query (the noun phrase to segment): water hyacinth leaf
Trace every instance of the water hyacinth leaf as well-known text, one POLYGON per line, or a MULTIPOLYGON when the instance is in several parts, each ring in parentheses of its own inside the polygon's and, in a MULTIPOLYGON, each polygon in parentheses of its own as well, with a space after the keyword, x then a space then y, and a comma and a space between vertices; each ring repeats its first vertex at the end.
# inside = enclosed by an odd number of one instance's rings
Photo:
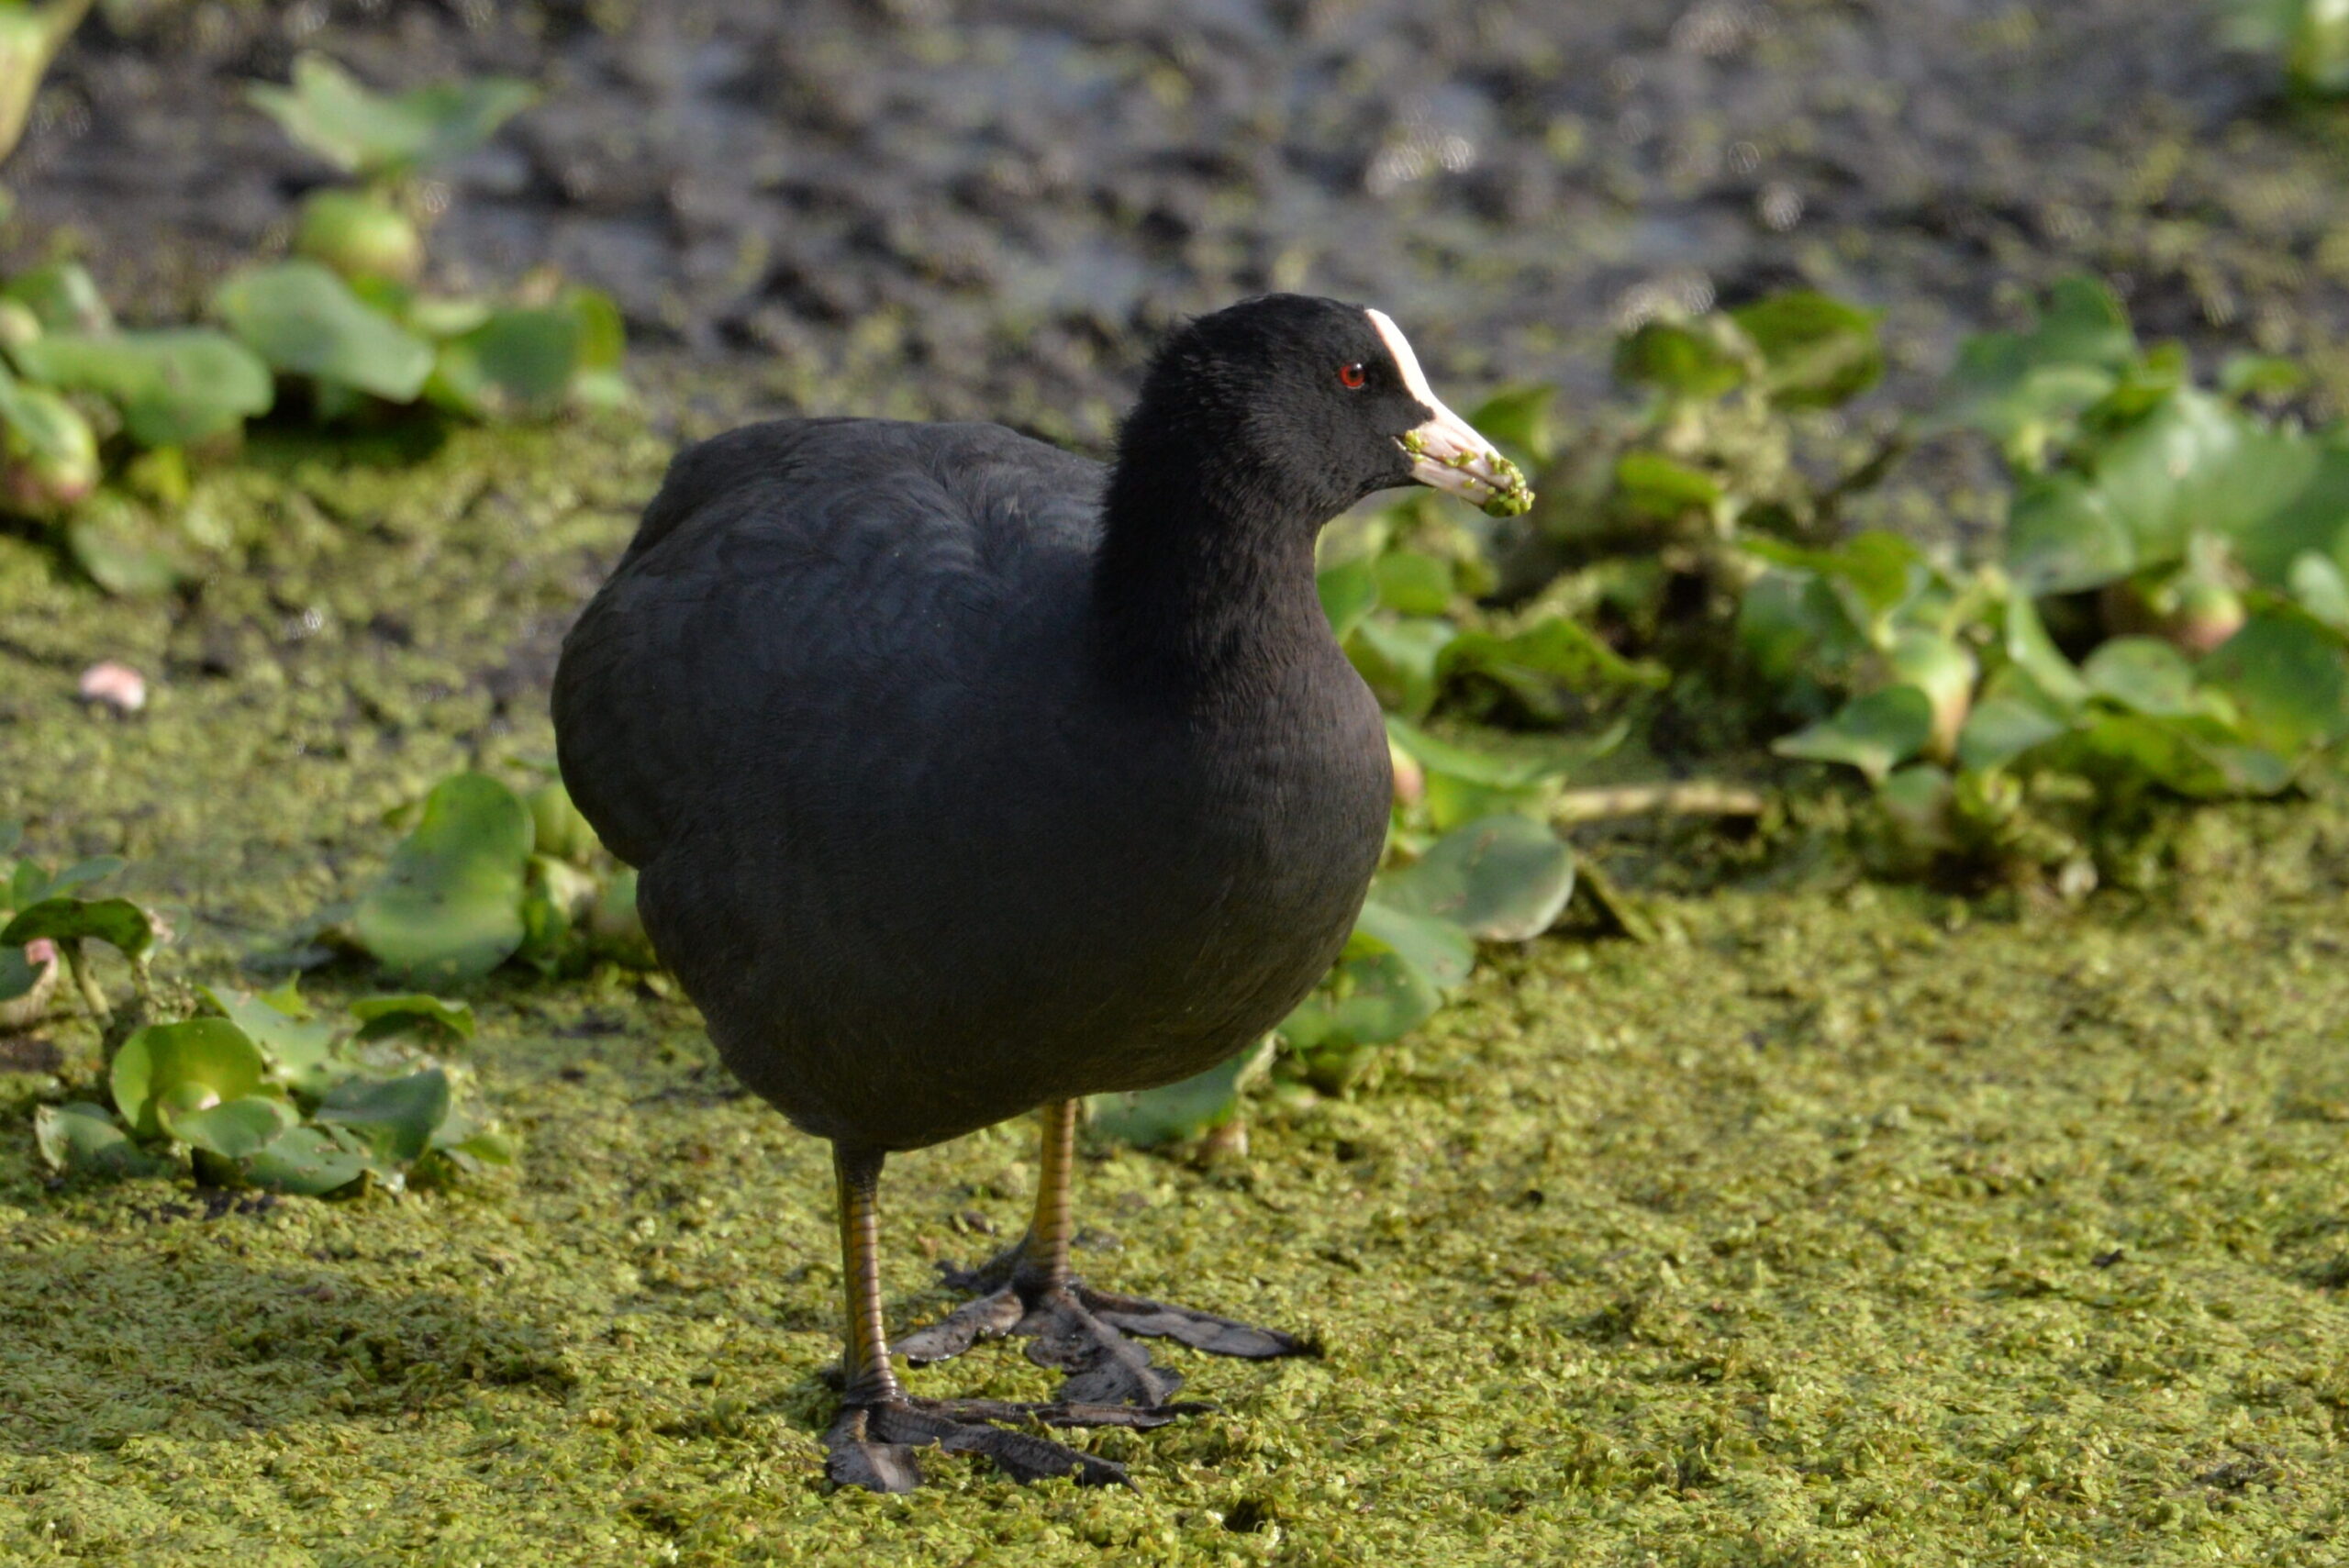
POLYGON ((1858 533, 1832 549, 1809 549, 1755 533, 1739 540, 1743 550, 1788 572, 1806 573, 1831 585, 1854 627, 1864 631, 1885 624, 1895 612, 1913 600, 1932 580, 1932 570, 1922 550, 1913 541, 1887 530, 1872 529, 1858 533))
POLYGON ((592 826, 577 808, 561 778, 548 780, 530 793, 526 801, 533 820, 535 853, 574 862, 586 861, 601 846, 592 826))
POLYGON ((1381 904, 1401 913, 1448 921, 1482 940, 1531 940, 1553 924, 1571 895, 1574 880, 1573 852, 1547 825, 1516 815, 1501 814, 1447 833, 1416 863, 1379 878, 1376 895, 1381 904))
POLYGON ((28 307, 45 332, 103 334, 116 329, 114 315, 88 270, 76 261, 51 262, 14 275, 0 291, 0 297, 28 307))
POLYGON ((1893 768, 1919 754, 1931 736, 1933 717, 1930 698, 1914 686, 1892 685, 1853 700, 1835 714, 1773 744, 1773 751, 1786 757, 1843 763, 1858 768, 1873 783, 1881 783, 1893 768))
POLYGON ((1729 313, 1760 351, 1765 367, 1764 385, 1779 403, 1788 406, 1833 407, 1873 387, 1882 376, 1885 362, 1875 314, 1816 292, 1798 291, 1768 297, 1729 313))
POLYGON ((1392 550, 1376 557, 1374 563, 1380 603, 1406 615, 1441 615, 1449 606, 1453 593, 1453 570, 1451 562, 1418 551, 1392 550))
POLYGON ((2207 716, 2154 717, 2136 714, 2108 714, 2067 736, 2050 754, 2070 770, 2122 782, 2146 780, 2191 799, 2273 795, 2288 785, 2293 769, 2286 760, 2262 748, 2243 745, 2228 725, 2207 716))
POLYGON ((1381 901, 1375 885, 1359 916, 1349 951, 1360 952, 1388 951, 1421 971, 1437 987, 1447 988, 1464 983, 1475 966, 1474 939, 1458 925, 1440 917, 1406 911, 1381 901))
POLYGON ((121 898, 85 901, 69 896, 46 897, 17 913, 0 931, 0 946, 17 947, 44 937, 64 945, 94 939, 106 942, 136 962, 154 946, 157 933, 152 918, 137 905, 121 898))
POLYGON ((122 857, 115 855, 100 855, 86 858, 65 867, 48 878, 34 897, 46 898, 60 896, 113 875, 127 863, 122 857))
POLYGON ((2038 692, 2067 712, 2076 709, 2088 696, 2087 684, 2078 670, 2054 644, 2029 595, 2018 592, 2008 596, 2003 612, 2003 649, 2011 664, 2028 676, 2038 692))
POLYGON ((335 1084, 322 1096, 312 1118, 321 1125, 342 1128, 384 1159, 395 1162, 412 1161, 424 1152, 450 1107, 451 1089, 445 1072, 430 1068, 395 1079, 381 1081, 351 1078, 335 1084))
POLYGON ((1358 624, 1343 646, 1358 671, 1386 708, 1413 717, 1424 715, 1434 702, 1439 656, 1458 634, 1451 622, 1434 618, 1402 618, 1392 621, 1366 617, 1358 624))
POLYGON ((473 1163, 512 1165, 518 1153, 514 1139, 490 1124, 481 1123, 462 1107, 452 1105, 432 1133, 429 1142, 430 1151, 453 1157, 462 1169, 473 1163))
POLYGON ((284 1131, 266 1146, 246 1156, 240 1163, 245 1178, 261 1188, 301 1195, 322 1195, 351 1184, 368 1172, 373 1162, 366 1152, 345 1144, 324 1129, 298 1125, 284 1131))
POLYGON ((362 1026, 358 1036, 364 1040, 425 1031, 460 1041, 473 1040, 477 1026, 471 1004, 421 994, 404 994, 363 998, 351 1002, 347 1010, 362 1026))
POLYGON ((480 327, 442 342, 425 394, 436 404, 458 413, 483 417, 547 417, 561 408, 579 367, 583 332, 579 317, 567 307, 552 306, 495 310, 480 327))
POLYGON ((224 1159, 238 1160, 258 1151, 299 1121, 298 1112, 284 1102, 263 1095, 247 1095, 192 1110, 176 1111, 168 1101, 159 1105, 159 1117, 164 1131, 174 1140, 224 1159))
POLYGON ((1317 573, 1317 592, 1334 637, 1342 642, 1378 603, 1379 594, 1375 557, 1363 556, 1330 567, 1317 573))
POLYGON ((2113 513, 2105 495, 2075 473, 2021 476, 2010 509, 2005 556, 2006 572, 2024 592, 2034 594, 2063 593, 2095 587, 2129 576, 2139 565, 2138 548, 2128 528, 2113 513))
POLYGON ((578 285, 565 291, 562 303, 576 317, 580 332, 574 373, 569 394, 573 402, 585 407, 614 407, 626 406, 631 394, 620 371, 626 353, 625 324, 618 307, 607 294, 578 285))
POLYGON ((1250 1076, 1260 1069, 1272 1052, 1269 1038, 1197 1075, 1155 1089, 1094 1095, 1087 1100, 1087 1122, 1097 1134, 1138 1147, 1154 1147, 1191 1138, 1229 1123, 1238 1112, 1242 1089, 1250 1076))
POLYGON ((263 1083, 268 1064, 250 1039, 228 1018, 200 1018, 175 1023, 150 1025, 135 1031, 117 1051, 109 1070, 109 1086, 118 1111, 139 1137, 155 1137, 163 1131, 159 1114, 163 1101, 170 1100, 175 1111, 195 1109, 251 1095, 263 1083))
POLYGON ((235 335, 277 370, 352 388, 396 404, 414 402, 434 368, 432 346, 360 298, 341 277, 317 261, 295 260, 246 271, 230 279, 214 296, 214 309, 235 335))
POLYGON ((144 447, 181 447, 239 427, 246 418, 268 412, 274 397, 270 369, 239 341, 214 328, 190 328, 95 336, 51 334, 12 350, 24 374, 55 386, 100 394, 119 406, 129 439, 144 447))
POLYGON ((328 1061, 333 1040, 333 1029, 323 1022, 295 1018, 263 997, 207 986, 198 986, 199 995, 239 1027, 260 1047, 279 1075, 298 1081, 306 1080, 328 1061))
POLYGON ((86 498, 99 478, 98 438, 86 417, 53 389, 26 384, 0 369, 0 427, 5 427, 5 486, 0 495, 10 506, 30 515, 45 515, 86 498))
POLYGON ((1956 757, 1962 766, 1970 770, 1986 770, 1999 767, 2025 752, 2066 732, 2071 727, 2069 719, 2053 715, 2038 705, 2016 696, 1988 695, 1975 705, 1959 734, 1956 757))
POLYGON ((64 534, 67 550, 75 564, 106 593, 122 597, 151 596, 168 592, 190 575, 183 550, 143 509, 117 493, 107 490, 89 498, 66 520, 64 534))
POLYGON ((2076 276, 2057 281, 2035 326, 2026 333, 1983 333, 1962 344, 1943 422, 1979 428, 2013 450, 2036 450, 2051 432, 2110 394, 2121 370, 2136 357, 2136 339, 2121 303, 2107 286, 2093 278, 2076 276))
POLYGON ((2349 736, 2349 668, 2340 634, 2306 615, 2280 606, 2253 615, 2236 633, 2199 663, 2200 679, 2230 698, 2240 714, 2240 728, 2250 740, 2288 758, 2349 736))
POLYGON ((2110 639, 2093 651, 2080 670, 2091 692, 2136 712, 2153 717, 2181 716, 2202 710, 2196 697, 2194 671, 2179 650, 2159 639, 2131 636, 2110 639))
POLYGON ((443 781, 429 794, 417 827, 398 846, 384 874, 361 899, 352 918, 359 940, 389 972, 439 984, 485 975, 517 950, 525 935, 521 906, 535 829, 528 809, 511 789, 486 775, 466 773, 443 781))
POLYGON ((502 124, 535 101, 538 92, 525 82, 495 77, 440 83, 401 94, 380 94, 368 89, 325 56, 306 52, 294 61, 290 88, 259 84, 248 88, 248 99, 277 121, 292 139, 346 172, 372 177, 412 172, 471 151, 484 145, 502 124))
POLYGON ((1278 1028, 1281 1035, 1294 1050, 1309 1053, 1325 1048, 1385 1043, 1401 1038, 1434 1014, 1442 1005, 1442 995, 1429 977, 1391 951, 1341 961, 1324 987, 1307 998, 1278 1028))
POLYGON ((10 1004, 19 1004, 29 1008, 39 1005, 25 1002, 41 984, 50 968, 50 962, 34 963, 26 946, 0 946, 0 1032, 27 1026, 25 1020, 14 1018, 10 1011, 10 1004))
POLYGON ((2349 577, 2335 560, 2313 551, 2304 551, 2292 562, 2287 576, 2290 593, 2300 607, 2334 628, 2349 630, 2349 577))
POLYGON ((1619 748, 1631 732, 1628 723, 1620 721, 1595 734, 1569 739, 1552 737, 1536 739, 1495 733, 1491 746, 1476 746, 1440 737, 1399 717, 1388 715, 1386 721, 1390 739, 1431 773, 1442 773, 1465 782, 1505 789, 1525 789, 1567 774, 1602 758, 1619 748))
POLYGON ((1485 400, 1467 417, 1470 427, 1504 449, 1514 448, 1538 464, 1547 465, 1554 452, 1549 415, 1558 389, 1553 384, 1538 383, 1505 388, 1485 400))
POLYGON ((164 1162, 140 1151, 117 1118, 104 1107, 83 1101, 61 1106, 40 1106, 35 1109, 34 1127, 38 1152, 50 1171, 59 1174, 87 1173, 116 1175, 150 1174, 162 1168, 164 1162))
POLYGON ((1650 662, 1627 660, 1580 622, 1566 615, 1549 615, 1505 636, 1479 630, 1460 634, 1442 649, 1439 666, 1445 676, 1475 673, 1490 676, 1521 696, 1553 704, 1556 687, 1577 693, 1613 688, 1659 688, 1669 680, 1668 671, 1650 662))
POLYGON ((1672 397, 1692 401, 1717 398, 1744 384, 1748 372, 1741 359, 1712 332, 1698 325, 1656 320, 1645 323, 1619 341, 1614 362, 1615 374, 1620 379, 1655 387, 1672 397))
POLYGON ((1954 848, 1956 842, 1950 825, 1950 809, 1954 795, 1954 781, 1944 769, 1931 763, 1919 763, 1897 770, 1877 787, 1877 803, 1909 851, 1929 854, 1954 848))
POLYGON ((1725 494, 1720 482, 1702 469, 1648 450, 1624 452, 1615 463, 1614 480, 1626 503, 1644 515, 1669 521, 1692 509, 1708 510, 1721 501, 1725 494))

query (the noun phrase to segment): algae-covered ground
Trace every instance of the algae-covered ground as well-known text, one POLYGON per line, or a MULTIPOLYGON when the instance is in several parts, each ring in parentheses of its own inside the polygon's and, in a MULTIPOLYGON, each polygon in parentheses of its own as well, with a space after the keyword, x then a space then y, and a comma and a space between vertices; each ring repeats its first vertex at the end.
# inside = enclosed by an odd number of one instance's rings
MULTIPOLYGON (((487 983, 462 1075, 525 1143, 519 1170, 458 1188, 335 1202, 202 1192, 181 1181, 52 1184, 36 1161, 28 1107, 87 1070, 94 1037, 69 1019, 7 1042, 0 1107, 0 1560, 11 1563, 870 1563, 2313 1564, 2349 1562, 2349 812, 2325 801, 2208 813, 2180 831, 2169 890, 2061 910, 1790 875, 1798 857, 1755 847, 1741 871, 1649 879, 1665 939, 1651 945, 1555 936, 1485 966, 1464 997, 1348 1100, 1260 1102, 1246 1154, 1208 1163, 1103 1149, 1083 1167, 1084 1267, 1097 1280, 1312 1331, 1322 1359, 1252 1365, 1167 1351, 1220 1411, 1157 1431, 1091 1438, 1131 1465, 1134 1493, 1016 1486, 974 1462, 932 1458, 933 1486, 898 1499, 832 1491, 820 1477, 837 1284, 826 1151, 729 1085, 689 1011, 626 978, 487 983)), ((457 765, 513 773, 551 749, 542 699, 555 637, 628 528, 665 448, 623 421, 529 436, 471 434, 372 466, 272 438, 200 498, 252 541, 250 562, 156 603, 104 601, 25 541, 0 539, 0 809, 44 856, 121 851, 127 883, 174 922, 173 973, 249 983, 287 962, 307 915, 361 887, 396 837, 382 815, 457 765), (75 671, 108 654, 155 678, 149 711, 125 722, 72 702, 75 671)), ((1035 1169, 1027 1129, 1011 1126, 894 1162, 885 1187, 886 1273, 901 1323, 941 1311, 932 1261, 971 1258, 1016 1225, 1035 1169)), ((1042 1396, 1047 1376, 1001 1346, 912 1375, 917 1390, 1042 1396)), ((1690 839, 1632 839, 1618 866, 1672 864, 1690 839)), ((370 988, 363 973, 329 966, 306 984, 329 1001, 370 988)))

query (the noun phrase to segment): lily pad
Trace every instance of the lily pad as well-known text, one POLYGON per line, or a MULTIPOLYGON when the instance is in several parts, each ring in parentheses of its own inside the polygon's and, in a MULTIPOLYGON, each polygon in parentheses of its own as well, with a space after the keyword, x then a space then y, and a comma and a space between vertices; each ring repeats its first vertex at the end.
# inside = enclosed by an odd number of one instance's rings
POLYGON ((1100 1135, 1139 1147, 1154 1147, 1191 1138, 1226 1124, 1237 1114, 1244 1084, 1269 1058, 1273 1043, 1267 1039, 1204 1072, 1176 1083, 1144 1091, 1113 1093, 1091 1096, 1086 1105, 1090 1126, 1100 1135))
POLYGON ((359 940, 389 972, 438 984, 480 977, 518 949, 526 933, 520 909, 535 831, 529 810, 509 788, 484 774, 463 773, 441 782, 427 797, 418 825, 398 847, 383 878, 361 899, 352 919, 359 940))
POLYGON ((321 1195, 346 1186, 362 1177, 373 1164, 367 1153, 339 1140, 327 1129, 306 1125, 290 1128, 264 1147, 246 1156, 240 1163, 245 1177, 258 1187, 304 1195, 321 1195))
POLYGON ((188 1111, 176 1111, 169 1101, 159 1104, 159 1118, 164 1130, 174 1140, 224 1159, 237 1160, 256 1152, 299 1121, 299 1115, 285 1102, 263 1095, 247 1095, 188 1111))
POLYGON ((239 427, 246 418, 268 412, 274 397, 270 368, 237 339, 212 328, 190 328, 104 335, 50 334, 13 350, 17 365, 28 376, 55 386, 100 394, 120 406, 128 437, 145 447, 183 446, 239 427))
POLYGON ((432 1134, 449 1112, 451 1093, 445 1072, 430 1068, 386 1082, 351 1078, 333 1086, 322 1096, 312 1118, 320 1125, 345 1129, 384 1159, 402 1162, 416 1159, 429 1146, 432 1134))
POLYGON ((1402 913, 1443 920, 1483 940, 1522 941, 1539 935, 1555 922, 1571 895, 1575 874, 1573 852, 1547 825, 1516 815, 1499 815, 1449 832, 1414 864, 1379 878, 1376 894, 1380 904, 1402 913))
POLYGON ((415 401, 434 367, 432 346, 361 299, 342 278, 317 261, 293 260, 246 271, 230 279, 214 296, 214 309, 239 339, 277 370, 353 388, 400 405, 415 401))
POLYGON ((165 1162, 140 1151, 121 1124, 105 1107, 83 1101, 60 1106, 40 1106, 35 1109, 34 1127, 37 1148, 45 1164, 57 1174, 91 1173, 116 1175, 149 1174, 162 1168, 165 1162))
POLYGON ((164 1131, 159 1114, 167 1099, 177 1115, 249 1095, 262 1085, 268 1067, 260 1051, 238 1026, 227 1018, 200 1018, 175 1023, 150 1025, 135 1031, 116 1052, 109 1073, 109 1086, 119 1113, 139 1137, 155 1137, 164 1131))
POLYGON ((360 1038, 371 1040, 422 1031, 440 1035, 454 1040, 471 1040, 476 1030, 475 1018, 470 1004, 421 994, 406 994, 362 998, 350 1004, 348 1011, 361 1024, 360 1038))
POLYGON ((250 101, 278 121, 291 138, 344 171, 372 177, 411 172, 469 152, 484 145, 502 124, 537 100, 537 89, 514 78, 487 77, 437 84, 402 94, 385 95, 369 90, 327 57, 309 52, 295 59, 290 88, 259 84, 247 89, 250 101))
POLYGON ((1918 687, 1892 685, 1853 700, 1835 714, 1773 744, 1773 751, 1786 757, 1844 763, 1859 768, 1872 783, 1881 783, 1895 766, 1918 755, 1931 736, 1933 717, 1931 701, 1918 687))

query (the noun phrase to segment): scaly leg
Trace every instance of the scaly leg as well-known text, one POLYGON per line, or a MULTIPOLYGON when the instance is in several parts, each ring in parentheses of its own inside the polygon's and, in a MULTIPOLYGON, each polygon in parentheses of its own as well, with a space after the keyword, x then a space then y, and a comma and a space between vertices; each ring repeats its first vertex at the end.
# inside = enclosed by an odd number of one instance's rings
POLYGON ((1039 1185, 1034 1218, 1022 1240, 975 1270, 949 1273, 948 1284, 981 1293, 944 1319, 909 1334, 899 1348, 915 1365, 950 1359, 982 1340, 1013 1335, 1032 1337, 1029 1359, 1070 1373, 1060 1392, 1062 1400, 1094 1406, 1127 1406, 1172 1414, 1186 1408, 1166 1403, 1183 1383, 1179 1374, 1152 1363, 1147 1351, 1127 1336, 1167 1337, 1213 1353, 1259 1360, 1310 1352, 1313 1347, 1293 1336, 1180 1307, 1093 1289, 1073 1276, 1069 1262, 1077 1102, 1066 1099, 1043 1107, 1039 1185))
POLYGON ((843 1266, 847 1380, 841 1412, 828 1434, 828 1473, 835 1482, 884 1492, 910 1492, 922 1481, 912 1450, 933 1442, 947 1451, 983 1453, 1021 1482, 1065 1474, 1089 1485, 1126 1484, 1126 1472, 1115 1462, 1038 1437, 988 1423, 1041 1421, 1063 1426, 1114 1425, 1141 1427, 1162 1424, 1173 1415, 1122 1407, 1093 1407, 1066 1401, 1037 1406, 990 1400, 930 1400, 907 1396, 893 1373, 883 1322, 878 1262, 876 1193, 882 1153, 835 1148, 843 1266))

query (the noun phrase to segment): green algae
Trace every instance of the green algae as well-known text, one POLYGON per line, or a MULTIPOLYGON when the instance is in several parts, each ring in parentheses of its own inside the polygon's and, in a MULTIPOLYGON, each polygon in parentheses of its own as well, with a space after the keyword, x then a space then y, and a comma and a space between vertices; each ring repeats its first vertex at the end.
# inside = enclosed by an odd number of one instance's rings
MULTIPOLYGON (((522 1165, 452 1189, 333 1202, 204 1194, 168 1180, 50 1186, 39 1168, 26 1101, 61 1098, 95 1046, 83 1023, 52 1022, 61 1069, 17 1052, 0 1163, 0 1560, 14 1562, 1090 1562, 1855 1564, 2335 1562, 2349 1531, 2339 1473, 2349 1404, 2349 1070, 2343 1067, 2349 811, 2334 802, 2202 813, 2174 836, 2172 898, 2101 897, 2075 911, 1858 887, 1649 879, 1655 944, 1549 940, 1505 955, 1344 1102, 1288 1095, 1257 1103, 1247 1149, 1206 1164, 1097 1149, 1082 1171, 1083 1269, 1097 1281, 1310 1331, 1323 1358, 1259 1366, 1166 1351, 1219 1412, 1154 1432, 1081 1435, 1134 1468, 1134 1495, 1012 1485, 981 1465, 934 1459, 935 1486, 905 1499, 832 1493, 820 1479, 838 1285, 825 1151, 729 1082, 689 1011, 613 973, 558 986, 505 974, 472 986, 471 1091, 523 1140, 522 1165)), ((330 469, 316 452, 266 450, 224 513, 251 558, 182 603, 103 601, 24 561, 0 564, 0 818, 24 817, 39 854, 128 853, 129 892, 166 911, 181 939, 167 963, 216 984, 283 962, 304 915, 364 887, 398 838, 383 816, 450 771, 543 756, 552 642, 659 473, 661 445, 623 427, 457 438, 410 465, 330 469), (72 701, 74 671, 104 653, 155 678, 148 713, 118 723, 72 701)), ((884 1187, 886 1278, 900 1324, 945 1308, 931 1263, 979 1254, 1018 1219, 1035 1172, 1029 1130, 1010 1126, 894 1162, 884 1187)), ((1000 1346, 910 1376, 918 1391, 1041 1397, 1048 1375, 1000 1346)), ((339 1005, 362 977, 330 969, 306 989, 339 1005)), ((1619 863, 1684 841, 1598 845, 1619 863)))

